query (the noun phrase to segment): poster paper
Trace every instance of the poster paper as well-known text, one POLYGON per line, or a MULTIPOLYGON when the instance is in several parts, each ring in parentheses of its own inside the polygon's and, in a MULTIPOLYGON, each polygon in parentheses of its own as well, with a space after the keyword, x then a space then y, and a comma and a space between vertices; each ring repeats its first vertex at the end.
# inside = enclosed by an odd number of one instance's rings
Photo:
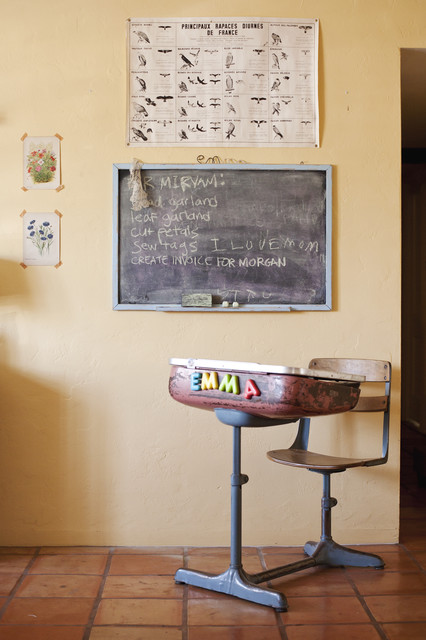
POLYGON ((37 213, 31 212, 26 212, 23 216, 23 264, 27 266, 57 266, 60 262, 60 215, 56 212, 37 213))
POLYGON ((60 186, 60 139, 56 136, 25 136, 23 141, 24 167, 23 183, 26 190, 33 189, 58 189, 60 186))
POLYGON ((211 18, 181 19, 133 18, 128 21, 128 102, 127 145, 143 147, 161 146, 270 147, 314 147, 319 145, 318 106, 318 19, 234 18, 211 18))

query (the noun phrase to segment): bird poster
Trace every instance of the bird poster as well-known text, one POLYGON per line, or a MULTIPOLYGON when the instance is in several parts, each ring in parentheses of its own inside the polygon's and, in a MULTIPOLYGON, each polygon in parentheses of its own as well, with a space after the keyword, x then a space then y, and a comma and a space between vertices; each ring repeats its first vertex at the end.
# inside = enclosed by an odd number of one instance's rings
POLYGON ((129 146, 146 147, 174 146, 205 147, 319 147, 318 95, 318 43, 319 23, 317 19, 249 18, 228 18, 171 18, 132 18, 128 20, 128 109, 126 141, 129 146))

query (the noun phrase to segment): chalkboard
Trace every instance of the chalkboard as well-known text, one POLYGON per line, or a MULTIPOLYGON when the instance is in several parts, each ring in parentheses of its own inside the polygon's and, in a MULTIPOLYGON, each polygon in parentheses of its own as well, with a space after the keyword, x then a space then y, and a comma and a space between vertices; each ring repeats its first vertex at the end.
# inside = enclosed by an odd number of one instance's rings
POLYGON ((128 309, 233 312, 242 311, 329 310, 331 305, 331 165, 250 165, 246 164, 180 165, 142 165, 141 180, 149 200, 149 207, 137 211, 131 210, 130 164, 116 164, 113 168, 114 192, 114 242, 113 251, 114 281, 113 308, 120 310, 128 309))

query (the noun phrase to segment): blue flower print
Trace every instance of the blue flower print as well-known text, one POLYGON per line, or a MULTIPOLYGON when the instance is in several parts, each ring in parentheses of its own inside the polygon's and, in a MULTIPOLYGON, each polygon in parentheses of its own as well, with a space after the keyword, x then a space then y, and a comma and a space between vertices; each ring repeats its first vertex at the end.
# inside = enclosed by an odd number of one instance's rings
POLYGON ((38 225, 35 225, 36 221, 37 220, 33 219, 27 228, 30 232, 28 237, 37 249, 40 255, 48 254, 54 238, 53 228, 49 221, 45 221, 38 225))

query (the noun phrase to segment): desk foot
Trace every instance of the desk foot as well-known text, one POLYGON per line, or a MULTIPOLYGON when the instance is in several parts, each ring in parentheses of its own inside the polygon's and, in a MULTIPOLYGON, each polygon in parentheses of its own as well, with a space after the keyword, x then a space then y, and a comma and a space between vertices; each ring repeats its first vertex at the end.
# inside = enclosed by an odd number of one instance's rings
POLYGON ((304 559, 255 574, 249 576, 251 583, 258 584, 263 582, 272 580, 316 566, 322 565, 333 566, 349 566, 383 568, 384 562, 381 557, 373 554, 363 552, 350 548, 342 546, 331 540, 327 539, 319 542, 307 542, 303 550, 308 557, 304 559))
POLYGON ((373 554, 363 552, 347 547, 339 545, 331 539, 327 539, 319 542, 307 542, 304 548, 304 552, 314 560, 316 565, 341 566, 369 567, 380 568, 384 568, 384 561, 380 556, 373 554))
POLYGON ((288 609, 287 601, 284 595, 277 591, 259 587, 250 581, 250 575, 245 573, 243 569, 238 569, 230 567, 224 573, 217 575, 208 574, 186 569, 178 569, 175 575, 175 583, 183 583, 230 595, 259 604, 269 606, 279 611, 284 612, 288 609))

